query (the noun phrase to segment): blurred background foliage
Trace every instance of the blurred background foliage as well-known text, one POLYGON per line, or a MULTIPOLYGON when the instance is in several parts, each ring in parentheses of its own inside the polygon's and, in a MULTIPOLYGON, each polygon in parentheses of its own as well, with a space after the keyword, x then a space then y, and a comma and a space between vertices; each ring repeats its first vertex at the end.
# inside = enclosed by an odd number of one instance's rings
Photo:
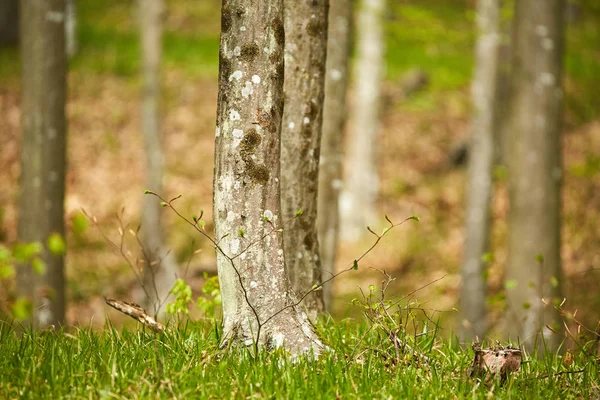
MULTIPOLYGON (((390 1, 386 21, 386 60, 387 76, 381 145, 381 221, 374 221, 373 226, 384 225, 384 212, 396 221, 418 214, 422 222, 397 229, 363 264, 387 270, 397 278, 392 289, 399 293, 411 291, 445 274, 444 280, 419 294, 426 307, 446 311, 441 318, 452 318, 457 299, 462 240, 465 170, 450 166, 450 152, 468 136, 474 39, 474 0, 397 0, 390 1), (402 95, 402 88, 413 72, 422 77, 422 83, 411 95, 402 95)), ((124 207, 126 219, 136 226, 141 203, 143 175, 139 109, 140 51, 135 3, 130 0, 78 0, 77 5, 79 51, 70 62, 69 91, 69 169, 66 206, 69 219, 67 270, 70 322, 103 324, 106 311, 101 295, 125 297, 138 290, 132 272, 81 213, 81 208, 96 216, 107 237, 116 237, 117 221, 113 215, 124 207)), ((600 95, 600 3, 595 0, 573 1, 567 31, 565 89, 566 134, 564 141, 565 183, 564 189, 563 264, 567 307, 593 326, 600 304, 600 234, 600 95)), ((220 0, 166 0, 163 70, 163 126, 167 154, 166 197, 181 193, 185 196, 178 202, 181 212, 191 215, 204 208, 210 221, 220 19, 220 0)), ((20 61, 17 48, 0 49, 0 187, 7 188, 0 193, 0 241, 13 244, 16 239, 16 200, 19 169, 18 161, 20 61)), ((165 215, 170 247, 183 267, 189 262, 188 280, 197 296, 207 275, 215 272, 213 251, 172 215, 165 215), (190 260, 195 249, 204 251, 190 260)), ((500 167, 494 210, 493 250, 489 258, 490 311, 494 321, 499 322, 504 309, 503 269, 507 198, 500 167)), ((366 267, 336 282, 335 316, 356 315, 349 301, 358 294, 356 287, 378 282, 384 277, 366 267)), ((356 247, 340 246, 339 269, 359 255, 356 247)), ((3 280, 0 289, 9 294, 0 296, 0 302, 11 298, 10 282, 3 280)), ((510 20, 511 3, 506 1, 504 17, 510 20)))

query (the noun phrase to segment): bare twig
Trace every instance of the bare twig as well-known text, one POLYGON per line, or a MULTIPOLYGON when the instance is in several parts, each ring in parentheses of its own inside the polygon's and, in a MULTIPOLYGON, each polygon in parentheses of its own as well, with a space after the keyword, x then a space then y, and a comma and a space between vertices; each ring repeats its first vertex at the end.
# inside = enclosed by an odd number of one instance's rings
POLYGON ((118 300, 107 298, 105 298, 106 303, 110 306, 123 313, 135 319, 144 325, 152 330, 157 333, 162 333, 168 330, 164 325, 158 322, 153 318, 147 314, 143 308, 136 304, 118 300))

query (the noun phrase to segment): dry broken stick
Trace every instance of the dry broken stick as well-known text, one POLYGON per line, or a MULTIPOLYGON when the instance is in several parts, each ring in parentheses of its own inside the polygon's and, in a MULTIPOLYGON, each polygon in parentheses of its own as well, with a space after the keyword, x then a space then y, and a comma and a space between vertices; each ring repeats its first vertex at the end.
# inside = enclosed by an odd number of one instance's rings
POLYGON ((110 306, 123 313, 128 315, 141 323, 155 332, 160 333, 168 331, 166 327, 147 314, 143 308, 137 304, 113 299, 105 298, 106 303, 110 306))
POLYGON ((505 381, 508 375, 519 370, 521 363, 521 350, 510 346, 502 346, 498 341, 495 347, 482 350, 480 340, 476 340, 472 346, 475 353, 473 362, 469 370, 469 377, 500 377, 502 381, 505 381))

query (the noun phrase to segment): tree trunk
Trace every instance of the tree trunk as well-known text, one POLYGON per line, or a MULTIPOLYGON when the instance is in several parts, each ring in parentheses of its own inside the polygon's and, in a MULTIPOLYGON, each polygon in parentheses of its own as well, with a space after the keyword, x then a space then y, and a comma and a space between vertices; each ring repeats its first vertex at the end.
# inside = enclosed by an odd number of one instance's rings
POLYGON ((378 177, 376 163, 376 145, 380 122, 380 84, 383 77, 383 58, 384 52, 383 19, 385 7, 385 0, 363 0, 358 12, 357 27, 357 57, 354 78, 354 83, 356 88, 350 140, 346 168, 346 185, 342 194, 341 207, 342 238, 347 241, 356 241, 364 235, 366 226, 375 222, 376 214, 376 200, 378 192, 378 177))
MULTIPOLYGON (((139 8, 141 28, 143 83, 142 116, 142 127, 145 145, 146 163, 146 188, 162 195, 162 187, 164 158, 161 137, 159 109, 160 92, 160 66, 162 42, 161 38, 163 5, 162 0, 139 0, 139 8)), ((145 196, 142 211, 142 240, 146 248, 146 267, 144 271, 144 286, 147 305, 156 313, 163 312, 166 300, 176 279, 177 267, 172 255, 165 250, 163 230, 160 218, 161 214, 161 209, 154 196, 145 196)))
MULTIPOLYGON (((317 223, 319 235, 320 256, 322 268, 322 275, 325 280, 335 273, 335 264, 337 252, 339 229, 339 197, 342 186, 343 136, 347 114, 346 109, 346 99, 348 83, 348 71, 351 42, 350 34, 351 28, 352 7, 349 0, 331 0, 330 4, 324 105, 319 178, 317 223)), ((327 284, 323 287, 325 306, 331 312, 332 296, 331 284, 327 284)))
POLYGON ((21 163, 18 233, 19 241, 27 243, 37 241, 45 245, 42 258, 46 265, 45 275, 33 271, 32 265, 20 265, 17 270, 17 289, 19 294, 32 302, 33 312, 31 323, 40 327, 63 324, 65 315, 64 252, 60 245, 51 252, 47 245, 49 237, 60 235, 59 242, 64 240, 64 215, 66 140, 65 102, 66 98, 66 66, 64 25, 65 17, 65 0, 28 1, 24 0, 20 2, 21 18, 22 94, 21 124, 22 128, 21 163))
POLYGON ((536 341, 536 335, 542 331, 549 344, 556 344, 559 338, 544 327, 558 328, 559 317, 551 305, 560 295, 559 284, 561 277, 560 246, 560 214, 562 102, 561 78, 562 72, 564 2, 560 0, 531 0, 516 2, 514 41, 514 54, 510 110, 509 114, 511 139, 509 163, 509 192, 510 204, 508 241, 509 251, 506 275, 509 312, 508 319, 513 336, 529 347, 536 341), (550 306, 544 307, 542 300, 550 301, 550 306))
POLYGON ((280 155, 281 123, 283 114, 284 50, 283 0, 228 0, 222 8, 219 85, 215 154, 214 199, 215 234, 219 244, 217 251, 217 264, 223 303, 224 335, 226 341, 263 344, 269 348, 282 346, 293 354, 313 351, 317 355, 323 348, 306 315, 299 308, 286 273, 282 235, 280 231, 282 220, 280 212, 280 155))
MULTIPOLYGON (((282 130, 281 173, 282 215, 286 224, 283 230, 286 265, 293 290, 298 296, 306 293, 316 284, 321 282, 321 263, 316 222, 317 212, 319 160, 323 109, 327 44, 327 22, 328 0, 316 0, 312 2, 285 0, 284 5, 284 25, 286 37, 285 57, 285 79, 284 83, 285 103, 282 130), (300 217, 294 218, 299 208, 304 212, 300 217)), ((324 311, 323 291, 314 291, 304 299, 303 306, 312 319, 324 311)))
POLYGON ((19 0, 0 0, 0 47, 13 45, 17 43, 19 38, 19 0))
POLYGON ((495 104, 498 48, 500 36, 499 27, 500 7, 499 0, 479 0, 477 8, 477 22, 478 36, 475 55, 475 74, 472 86, 472 95, 474 112, 470 150, 466 218, 466 237, 462 270, 462 281, 460 301, 461 305, 463 335, 470 339, 476 336, 483 337, 486 331, 486 281, 484 277, 485 265, 483 257, 489 246, 490 216, 490 201, 492 193, 492 178, 494 158, 495 132, 495 104))

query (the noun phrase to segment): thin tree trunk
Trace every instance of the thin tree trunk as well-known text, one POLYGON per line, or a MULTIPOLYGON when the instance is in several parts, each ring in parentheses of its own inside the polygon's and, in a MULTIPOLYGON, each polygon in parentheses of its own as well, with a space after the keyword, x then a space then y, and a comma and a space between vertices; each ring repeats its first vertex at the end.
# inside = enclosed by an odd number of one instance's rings
POLYGON ((77 21, 76 0, 66 0, 66 20, 65 24, 66 46, 66 53, 69 58, 73 57, 76 53, 78 48, 77 35, 77 21))
POLYGON ((495 104, 498 49, 500 37, 499 27, 500 7, 499 0, 479 0, 477 7, 477 21, 478 37, 475 55, 475 74, 472 87, 472 93, 474 112, 470 150, 466 218, 466 237, 462 270, 462 281, 460 301, 463 324, 462 329, 465 337, 472 338, 476 336, 483 337, 486 330, 486 281, 484 277, 485 265, 483 257, 489 246, 490 216, 490 201, 493 188, 492 183, 495 137, 495 104))
POLYGON ((38 241, 45 245, 42 256, 47 268, 45 274, 35 273, 31 265, 20 265, 17 270, 17 289, 19 294, 32 302, 33 312, 31 323, 40 327, 63 324, 65 315, 64 252, 49 250, 47 244, 49 236, 56 234, 64 241, 64 207, 66 151, 66 128, 65 112, 66 90, 66 66, 64 25, 65 17, 65 0, 32 1, 22 0, 20 4, 21 16, 22 94, 21 124, 22 133, 18 236, 20 242, 28 243, 38 241))
POLYGON ((222 6, 219 90, 217 113, 214 186, 214 204, 215 234, 218 241, 217 264, 223 303, 224 335, 227 341, 264 344, 268 347, 284 347, 293 354, 313 351, 318 354, 322 347, 305 313, 293 306, 296 302, 286 273, 282 235, 280 231, 282 220, 280 209, 280 155, 281 123, 283 115, 284 49, 283 0, 230 0, 222 6))
POLYGON ((13 45, 17 43, 19 38, 19 0, 0 0, 0 47, 13 45))
MULTIPOLYGON (((163 170, 164 158, 161 137, 159 105, 160 95, 160 64, 162 49, 162 15, 164 6, 162 0, 139 0, 139 8, 141 28, 143 71, 142 128, 144 137, 146 160, 146 188, 157 193, 162 193, 163 170)), ((162 224, 160 218, 162 210, 154 197, 145 195, 143 204, 142 217, 142 240, 146 247, 146 267, 144 271, 144 287, 147 298, 148 307, 158 313, 163 311, 169 293, 176 279, 177 269, 173 256, 165 248, 162 224)))
MULTIPOLYGON (((301 295, 309 291, 316 284, 321 282, 321 261, 319 257, 319 246, 316 222, 317 212, 319 161, 323 108, 327 43, 327 22, 328 0, 316 0, 312 2, 300 2, 293 0, 285 0, 284 5, 284 25, 286 37, 285 58, 285 80, 284 84, 285 102, 282 131, 281 174, 282 214, 286 225, 283 232, 286 264, 290 281, 296 294, 301 295), (303 212, 302 216, 293 219, 300 208, 303 212)), ((304 299, 303 305, 311 319, 324 311, 323 291, 314 291, 304 299)))
POLYGON ((563 23, 564 2, 560 0, 531 0, 516 2, 512 92, 509 116, 511 143, 509 162, 509 194, 510 202, 508 244, 509 251, 506 279, 510 283, 506 292, 509 309, 508 321, 511 332, 530 348, 537 338, 537 334, 542 332, 549 344, 556 344, 559 338, 544 327, 559 328, 559 316, 553 309, 552 305, 545 307, 541 299, 551 302, 560 296, 559 284, 561 277, 560 246, 560 207, 561 168, 562 92, 561 87, 564 28, 563 23))
MULTIPOLYGON (((352 8, 349 0, 330 0, 325 89, 325 94, 321 148, 318 196, 318 210, 317 221, 319 236, 320 255, 322 268, 322 275, 325 280, 335 273, 335 264, 337 252, 339 232, 339 197, 342 186, 343 139, 347 114, 346 110, 349 58, 351 43, 350 37, 351 27, 352 8)), ((332 298, 331 284, 326 284, 323 289, 326 309, 331 312, 332 298)))
POLYGON ((380 122, 380 87, 383 74, 384 39, 383 34, 383 18, 385 7, 385 0, 363 0, 358 12, 357 27, 357 57, 354 75, 354 84, 356 88, 349 148, 346 166, 346 184, 341 198, 342 238, 347 241, 356 241, 364 235, 366 226, 375 222, 376 212, 376 201, 379 187, 376 163, 376 145, 380 122))

